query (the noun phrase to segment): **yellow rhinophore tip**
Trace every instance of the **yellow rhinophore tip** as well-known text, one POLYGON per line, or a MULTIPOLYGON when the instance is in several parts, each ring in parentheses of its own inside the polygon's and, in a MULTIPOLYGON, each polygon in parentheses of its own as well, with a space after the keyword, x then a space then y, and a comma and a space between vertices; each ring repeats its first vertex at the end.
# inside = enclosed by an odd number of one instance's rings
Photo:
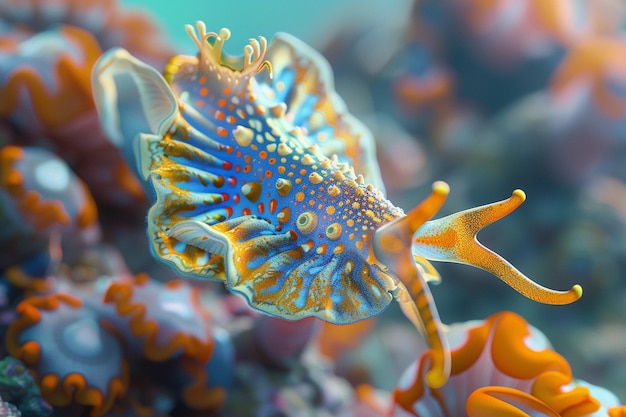
POLYGON ((437 389, 442 387, 448 381, 448 377, 437 370, 430 370, 426 375, 426 381, 428 385, 431 389, 437 389))
POLYGON ((582 297, 583 291, 581 286, 577 284, 572 287, 571 291, 575 294, 576 298, 576 299, 580 299, 582 297))
POLYGON ((434 193, 444 195, 448 195, 450 190, 449 186, 446 182, 442 181, 436 181, 435 183, 434 181, 432 188, 434 193))
POLYGON ((517 189, 513 191, 512 196, 515 197, 519 198, 523 203, 526 199, 526 195, 524 191, 520 189, 517 189))

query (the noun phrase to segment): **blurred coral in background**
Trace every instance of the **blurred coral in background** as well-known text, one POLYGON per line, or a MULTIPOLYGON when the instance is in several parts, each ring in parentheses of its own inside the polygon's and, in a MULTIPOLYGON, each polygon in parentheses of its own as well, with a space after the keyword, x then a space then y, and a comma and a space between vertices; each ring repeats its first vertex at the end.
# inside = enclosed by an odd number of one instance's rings
MULTIPOLYGON (((436 0, 345 2, 321 2, 316 6, 279 1, 218 3, 132 2, 139 7, 133 10, 113 0, 0 0, 0 337, 0 416, 383 416, 498 415, 511 411, 553 416, 625 416, 626 395, 626 187, 626 6, 619 0, 436 0), (585 297, 571 306, 551 307, 528 302, 479 270, 438 264, 443 281, 431 287, 443 322, 452 324, 447 329, 452 351, 452 376, 445 386, 431 390, 423 380, 430 363, 428 347, 394 305, 377 318, 339 326, 312 319, 286 321, 253 311, 243 299, 210 282, 183 279, 153 258, 145 231, 149 197, 119 145, 100 124, 93 98, 91 69, 101 53, 120 46, 160 71, 185 46, 170 33, 185 33, 179 21, 207 20, 215 31, 224 25, 239 33, 272 37, 274 31, 292 31, 325 54, 334 72, 334 86, 351 113, 367 125, 376 139, 377 162, 364 161, 361 170, 380 170, 389 200, 408 210, 427 195, 425 185, 443 178, 454 190, 442 215, 496 200, 522 187, 529 199, 514 215, 483 230, 479 237, 528 275, 549 288, 581 283, 585 297)), ((231 39, 237 50, 246 41, 231 39)))

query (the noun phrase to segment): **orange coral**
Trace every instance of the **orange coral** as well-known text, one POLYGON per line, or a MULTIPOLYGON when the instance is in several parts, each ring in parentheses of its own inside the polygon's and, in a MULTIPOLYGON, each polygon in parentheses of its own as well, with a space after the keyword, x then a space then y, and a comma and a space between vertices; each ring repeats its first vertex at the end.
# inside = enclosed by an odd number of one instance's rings
POLYGON ((586 88, 595 107, 605 116, 610 119, 617 120, 626 117, 626 97, 616 94, 611 87, 611 82, 624 83, 625 79, 623 75, 626 71, 626 41, 608 38, 589 38, 574 45, 556 71, 551 84, 551 93, 558 97, 565 94, 572 89, 586 88))
POLYGON ((110 204, 126 206, 145 202, 144 191, 123 159, 122 155, 106 137, 99 126, 91 91, 91 69, 102 51, 115 46, 124 46, 154 63, 164 63, 172 53, 155 23, 143 12, 129 12, 119 9, 115 0, 76 1, 72 0, 30 1, 10 1, 0 4, 0 18, 15 26, 15 30, 0 35, 0 50, 7 58, 0 72, 0 95, 7 99, 0 102, 0 117, 9 119, 19 132, 19 140, 50 139, 58 151, 87 183, 97 199, 110 204))
POLYGON ((143 352, 146 357, 154 361, 163 361, 181 352, 187 356, 195 358, 202 363, 207 362, 211 356, 214 346, 212 334, 208 325, 210 317, 207 311, 200 305, 198 288, 188 286, 183 281, 172 281, 164 284, 163 289, 150 281, 146 274, 138 274, 133 281, 118 281, 111 284, 104 295, 103 301, 114 305, 118 314, 128 318, 130 330, 134 336, 143 339, 143 352), (179 298, 162 301, 161 298, 166 298, 168 294, 181 294, 179 298), (180 329, 187 328, 189 333, 180 329), (192 323, 184 325, 187 320, 192 323))
MULTIPOLYGON (((493 315, 480 324, 468 324, 458 335, 453 329, 450 336, 458 345, 452 349, 452 367, 450 380, 443 386, 432 390, 425 382, 425 376, 432 363, 430 350, 421 356, 418 363, 405 374, 405 383, 394 391, 395 415, 435 416, 461 415, 466 412, 470 417, 492 415, 518 417, 527 416, 530 410, 556 417, 563 416, 573 417, 584 416, 601 409, 602 405, 593 396, 588 387, 574 383, 569 365, 563 357, 545 346, 545 341, 519 316, 510 312, 502 312, 493 315)), ((614 407, 607 410, 612 415, 623 412, 624 407, 614 407)))
POLYGON ((60 35, 69 45, 62 50, 54 50, 55 58, 55 64, 49 69, 51 76, 59 82, 53 86, 46 85, 46 77, 42 77, 38 68, 30 62, 23 62, 13 69, 8 78, 0 88, 0 94, 5 98, 0 105, 0 116, 6 117, 17 110, 22 101, 21 97, 26 91, 38 120, 47 128, 58 128, 70 122, 86 111, 93 109, 93 103, 91 95, 90 78, 91 69, 101 53, 100 48, 95 38, 88 32, 80 28, 69 26, 61 26, 58 30, 60 35))
MULTIPOLYGON (((29 298, 18 305, 16 311, 20 316, 9 328, 7 334, 7 348, 10 354, 30 366, 44 398, 54 406, 66 406, 73 402, 92 407, 91 417, 102 416, 110 409, 116 399, 120 398, 125 394, 128 384, 128 369, 118 350, 110 348, 118 346, 107 342, 115 339, 111 334, 103 331, 89 345, 103 341, 96 349, 83 351, 79 355, 77 349, 81 348, 82 342, 70 342, 72 327, 82 320, 91 320, 81 312, 82 300, 68 294, 60 293, 47 296, 29 298), (118 357, 117 369, 114 362, 103 361, 94 362, 94 354, 113 358, 118 357), (93 370, 94 365, 102 371, 101 375, 88 381, 86 370, 93 370), (63 343, 53 349, 49 342, 52 334, 61 335, 57 339, 63 343), (74 364, 73 369, 66 369, 67 359, 74 364), (60 312, 51 319, 50 312, 60 312), (93 379, 97 381, 94 386, 93 379)), ((75 336, 81 336, 79 330, 75 336)))
POLYGON ((24 158, 24 153, 23 149, 13 146, 7 146, 0 149, 0 186, 8 191, 14 199, 16 207, 26 222, 35 230, 45 230, 56 224, 65 225, 70 222, 70 218, 61 201, 57 200, 44 200, 37 190, 29 190, 25 187, 23 175, 16 167, 17 162, 24 158))

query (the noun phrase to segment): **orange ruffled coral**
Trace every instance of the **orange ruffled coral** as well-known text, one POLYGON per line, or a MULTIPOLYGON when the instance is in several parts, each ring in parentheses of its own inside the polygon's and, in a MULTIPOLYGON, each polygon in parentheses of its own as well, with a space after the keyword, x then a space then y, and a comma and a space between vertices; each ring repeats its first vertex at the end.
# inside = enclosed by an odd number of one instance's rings
POLYGON ((91 417, 102 416, 110 409, 115 400, 125 395, 128 384, 128 370, 115 336, 99 327, 96 322, 83 308, 83 300, 68 294, 60 293, 48 296, 32 297, 19 304, 15 310, 21 315, 9 328, 7 334, 7 349, 11 355, 21 360, 30 367, 41 390, 43 398, 55 406, 66 406, 73 402, 92 407, 91 417), (55 340, 56 344, 49 342, 55 340))
POLYGON ((120 46, 131 51, 138 56, 155 64, 159 62, 164 63, 174 54, 171 47, 163 35, 163 31, 147 13, 141 10, 129 10, 120 6, 118 0, 5 0, 0 5, 0 17, 7 22, 20 26, 35 27, 40 31, 63 24, 72 25, 86 30, 95 36, 104 51, 115 46, 120 46))
POLYGON ((0 118, 9 120, 16 128, 19 140, 51 140, 56 151, 64 157, 88 185, 96 198, 109 204, 126 206, 145 202, 144 191, 123 159, 122 155, 106 137, 100 128, 92 97, 91 82, 91 69, 102 51, 117 46, 125 47, 157 66, 162 66, 173 53, 156 24, 144 12, 123 10, 112 0, 77 1, 73 0, 10 0, 0 4, 0 17, 11 29, 0 33, 0 54, 4 57, 0 72, 0 118))
POLYGON ((146 274, 138 274, 133 281, 116 281, 109 286, 103 298, 104 302, 113 304, 120 316, 128 318, 130 330, 134 336, 143 340, 142 350, 147 358, 154 361, 164 361, 179 353, 195 358, 205 364, 211 356, 214 346, 211 329, 209 325, 210 317, 207 311, 200 305, 198 288, 189 286, 182 281, 171 281, 161 285, 154 284, 146 274))
POLYGON ((70 222, 70 218, 61 201, 55 200, 44 200, 38 192, 34 190, 27 190, 24 183, 24 179, 22 174, 16 167, 17 162, 24 158, 24 149, 14 146, 7 146, 0 149, 0 187, 4 188, 11 196, 14 199, 16 207, 28 224, 32 226, 34 230, 44 230, 56 224, 64 225, 70 222))
POLYGON ((60 26, 58 36, 64 39, 68 46, 61 50, 56 50, 54 60, 55 64, 49 69, 59 84, 52 86, 47 85, 47 76, 43 76, 38 72, 38 68, 31 62, 25 61, 17 65, 9 75, 4 85, 0 85, 0 94, 5 98, 0 105, 0 116, 5 117, 18 110, 20 105, 24 105, 21 98, 26 91, 34 112, 40 123, 49 128, 58 128, 70 122, 93 107, 93 101, 91 95, 90 77, 91 69, 102 52, 95 38, 88 32, 80 28, 69 26, 60 26))
MULTIPOLYGON (((422 355, 417 364, 406 373, 402 385, 394 391, 394 416, 456 416, 466 414, 471 417, 490 415, 518 417, 527 416, 533 412, 552 417, 575 417, 586 416, 601 409, 602 405, 592 396, 589 388, 573 382, 570 366, 563 357, 545 346, 546 342, 543 336, 531 328, 523 318, 511 312, 503 312, 493 315, 480 324, 466 325, 458 335, 453 329, 449 336, 453 346, 451 377, 445 385, 433 390, 425 382, 425 376, 431 365, 430 350, 422 355)), ((612 417, 624 412, 625 407, 613 407, 604 410, 612 417)))
POLYGON ((572 90, 583 88, 587 90, 595 107, 602 115, 611 120, 618 120, 626 117, 626 98, 621 94, 615 92, 615 88, 610 87, 612 83, 624 84, 625 80, 623 75, 626 71, 626 41, 607 38, 590 38, 577 44, 571 48, 568 54, 558 68, 552 81, 551 90, 552 94, 558 98, 563 95, 562 101, 573 99, 567 94, 572 90))

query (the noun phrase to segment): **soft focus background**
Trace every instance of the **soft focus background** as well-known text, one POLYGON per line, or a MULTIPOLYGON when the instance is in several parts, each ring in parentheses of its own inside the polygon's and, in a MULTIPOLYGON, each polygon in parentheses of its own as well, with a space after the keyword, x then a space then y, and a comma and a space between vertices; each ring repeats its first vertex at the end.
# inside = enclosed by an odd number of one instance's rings
MULTIPOLYGON (((475 1, 413 1, 360 0, 301 2, 286 1, 157 1, 124 0, 125 4, 149 9, 181 52, 195 53, 182 27, 201 18, 212 31, 228 26, 233 36, 224 49, 238 55, 249 38, 261 35, 269 38, 277 31, 291 32, 324 53, 334 68, 337 88, 352 112, 365 121, 376 134, 380 163, 390 200, 408 210, 428 193, 432 180, 443 179, 451 184, 451 194, 442 214, 506 198, 514 188, 524 188, 529 199, 517 212, 482 232, 480 239, 536 281, 554 289, 566 289, 577 282, 584 287, 584 298, 570 306, 545 306, 528 301, 486 273, 457 265, 437 265, 444 281, 433 289, 444 322, 479 319, 501 309, 515 310, 548 335, 556 349, 572 363, 575 375, 613 390, 626 402, 626 194, 624 161, 626 142, 626 53, 623 3, 611 0, 499 2, 502 7, 480 8, 475 1)), ((373 345, 384 343, 404 319, 393 307, 378 320, 379 332, 366 343, 362 354, 382 355, 373 345)), ((385 358, 365 358, 363 363, 382 363, 373 379, 385 387, 393 386, 396 374, 385 375, 385 358)), ((392 355, 393 340, 383 347, 392 355)))
POLYGON ((281 31, 290 33, 306 41, 317 49, 330 42, 337 30, 353 29, 357 31, 368 25, 373 25, 379 18, 396 22, 399 29, 408 19, 411 2, 406 0, 395 0, 391 3, 379 0, 347 0, 338 2, 329 0, 302 2, 297 3, 286 0, 258 1, 252 0, 233 1, 195 0, 185 0, 177 2, 134 0, 124 0, 120 3, 142 9, 148 8, 166 31, 167 37, 173 41, 182 53, 195 54, 194 47, 188 40, 186 33, 181 28, 186 24, 192 24, 197 20, 203 20, 210 30, 218 30, 223 27, 230 28, 232 36, 225 49, 231 54, 239 54, 249 38, 263 36, 269 39, 277 32, 281 31))

